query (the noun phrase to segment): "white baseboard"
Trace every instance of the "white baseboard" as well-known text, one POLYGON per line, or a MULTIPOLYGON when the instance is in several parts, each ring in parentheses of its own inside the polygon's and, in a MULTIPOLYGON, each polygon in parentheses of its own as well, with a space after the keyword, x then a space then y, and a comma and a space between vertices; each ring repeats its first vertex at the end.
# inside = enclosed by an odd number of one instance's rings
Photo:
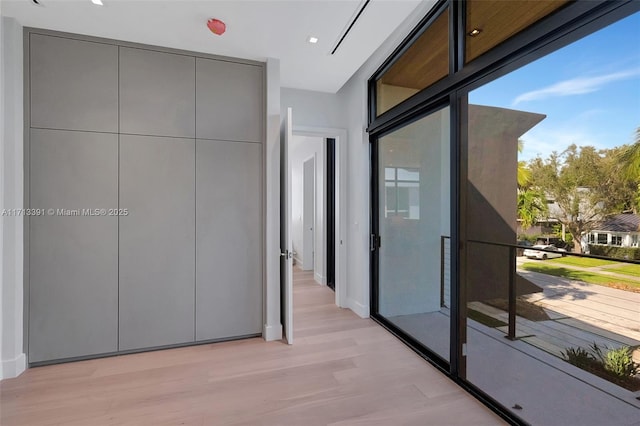
POLYGON ((324 285, 326 285, 326 277, 321 275, 320 273, 314 273, 314 278, 317 283, 324 285))
POLYGON ((26 355, 23 353, 17 357, 13 359, 9 360, 3 360, 0 367, 0 380, 3 379, 13 378, 17 377, 21 374, 26 370, 26 355))
POLYGON ((346 302, 347 307, 357 314, 359 317, 364 318, 369 318, 370 314, 369 310, 369 306, 366 306, 350 298, 347 298, 347 304, 346 302))
POLYGON ((281 324, 273 325, 269 325, 265 324, 263 330, 263 337, 265 341, 270 341, 281 340, 283 336, 283 330, 281 324))

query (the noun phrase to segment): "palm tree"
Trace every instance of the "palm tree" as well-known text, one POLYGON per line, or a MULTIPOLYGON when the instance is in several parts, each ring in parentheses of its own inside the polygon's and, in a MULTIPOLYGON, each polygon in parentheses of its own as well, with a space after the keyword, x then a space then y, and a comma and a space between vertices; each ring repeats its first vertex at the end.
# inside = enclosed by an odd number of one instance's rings
POLYGON ((620 152, 618 160, 619 160, 622 172, 626 178, 635 181, 640 181, 640 127, 636 131, 636 135, 634 143, 623 148, 620 152))
POLYGON ((527 229, 546 217, 548 209, 545 199, 541 193, 531 188, 524 189, 519 187, 517 197, 517 216, 520 220, 520 225, 523 229, 527 229))
POLYGON ((634 212, 637 213, 640 209, 640 127, 636 129, 635 143, 622 148, 618 155, 618 161, 620 165, 620 169, 623 177, 637 184, 637 189, 635 201, 634 212))
MULTIPOLYGON (((527 161, 518 161, 517 174, 517 183, 519 188, 527 187, 531 178, 531 174, 527 166, 527 161)), ((517 150, 519 154, 522 153, 524 146, 524 142, 522 139, 518 139, 517 144, 517 150)))
MULTIPOLYGON (((531 171, 526 161, 518 161, 517 174, 517 215, 521 227, 526 230, 534 225, 540 220, 544 219, 548 211, 546 202, 546 198, 543 193, 531 186, 531 180, 532 176, 531 171)), ((521 153, 523 149, 524 143, 520 138, 518 141, 518 152, 521 153)))
POLYGON ((517 176, 517 183, 519 188, 523 188, 529 185, 531 177, 531 173, 527 166, 526 161, 518 161, 517 176))

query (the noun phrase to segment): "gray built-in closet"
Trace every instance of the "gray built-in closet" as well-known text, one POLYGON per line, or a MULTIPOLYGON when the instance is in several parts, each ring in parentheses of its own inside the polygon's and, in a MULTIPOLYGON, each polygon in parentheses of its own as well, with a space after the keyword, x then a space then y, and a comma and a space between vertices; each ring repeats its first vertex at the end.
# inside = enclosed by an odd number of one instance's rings
POLYGON ((50 210, 41 216, 30 216, 25 222, 25 277, 29 364, 36 364, 193 343, 259 335, 262 329, 263 215, 264 64, 38 30, 25 30, 27 110, 25 164, 26 202, 29 208, 50 210), (107 215, 89 216, 82 209, 107 209, 107 215))

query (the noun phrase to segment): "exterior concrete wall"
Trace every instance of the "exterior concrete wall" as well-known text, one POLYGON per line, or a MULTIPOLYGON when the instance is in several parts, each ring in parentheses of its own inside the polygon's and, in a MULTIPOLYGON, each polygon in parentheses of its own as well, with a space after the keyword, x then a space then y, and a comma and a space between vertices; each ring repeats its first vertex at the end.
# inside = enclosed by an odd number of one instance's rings
MULTIPOLYGON (((467 210, 466 214, 467 228, 467 239, 489 243, 516 244, 517 211, 517 142, 519 137, 542 120, 544 115, 487 106, 469 105, 468 159, 467 210)), ((468 249, 467 301, 503 298, 508 297, 509 267, 509 248, 476 242, 469 242, 468 249)), ((520 277, 518 281, 520 295, 530 293, 540 289, 520 277)))

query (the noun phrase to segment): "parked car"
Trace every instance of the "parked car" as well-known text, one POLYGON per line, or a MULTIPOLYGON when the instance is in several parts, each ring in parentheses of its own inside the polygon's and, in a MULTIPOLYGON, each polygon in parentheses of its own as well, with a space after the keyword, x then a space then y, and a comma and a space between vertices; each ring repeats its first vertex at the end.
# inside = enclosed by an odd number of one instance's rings
POLYGON ((552 245, 556 247, 561 249, 565 249, 566 251, 570 251, 570 244, 558 237, 539 237, 536 242, 536 245, 552 245))
POLYGON ((517 256, 523 256, 523 253, 525 249, 534 246, 532 245, 534 244, 529 241, 525 240, 518 240, 515 245, 519 246, 517 249, 517 256))
POLYGON ((533 258, 543 260, 562 257, 566 255, 566 250, 557 248, 553 245, 535 245, 529 249, 525 249, 523 255, 528 258, 533 258), (548 250, 546 251, 540 251, 542 250, 548 250))

